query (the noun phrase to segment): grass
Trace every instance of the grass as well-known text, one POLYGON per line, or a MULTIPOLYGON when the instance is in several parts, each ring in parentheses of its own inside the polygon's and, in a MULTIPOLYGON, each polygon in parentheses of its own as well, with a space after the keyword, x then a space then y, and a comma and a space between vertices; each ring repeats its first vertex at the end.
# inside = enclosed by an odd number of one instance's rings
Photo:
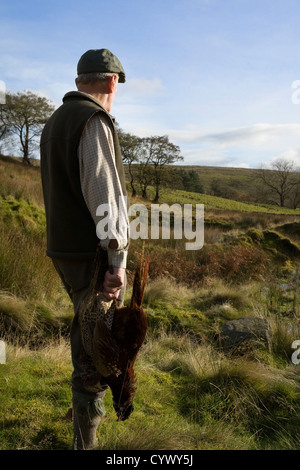
POLYGON ((43 206, 43 200, 42 189, 40 179, 40 171, 39 167, 32 166, 28 167, 23 164, 18 159, 9 157, 4 157, 0 155, 0 195, 3 199, 8 196, 16 199, 17 200, 21 199, 25 200, 29 200, 36 205, 43 206))
MULTIPOLYGON (((160 204, 165 203, 172 205, 175 201, 181 204, 204 204, 206 210, 212 210, 216 209, 220 210, 233 211, 258 213, 279 214, 283 214, 295 216, 300 215, 300 208, 294 209, 267 204, 252 203, 242 202, 215 196, 204 194, 189 192, 182 190, 176 190, 168 188, 164 188, 161 192, 160 200, 160 204)), ((149 200, 153 199, 154 195, 154 189, 150 187, 149 190, 149 200)))
POLYGON ((45 248, 45 238, 44 234, 38 233, 28 233, 8 222, 4 223, 0 221, 0 285, 2 290, 7 290, 12 293, 23 298, 30 298, 46 300, 57 298, 57 293, 61 292, 60 284, 50 259, 46 257, 45 248))
POLYGON ((69 351, 65 343, 63 341, 54 345, 50 343, 44 348, 38 351, 32 351, 29 347, 8 346, 6 365, 0 365, 0 384, 2 399, 0 423, 1 434, 0 443, 0 449, 14 450, 67 448, 68 436, 70 440, 71 430, 64 426, 63 418, 70 400, 69 376, 71 371, 69 351))
MULTIPOLYGON (((98 428, 99 448, 107 450, 152 450, 255 449, 299 449, 300 440, 298 421, 300 406, 300 390, 299 375, 296 366, 289 366, 280 370, 246 358, 227 357, 208 343, 197 345, 186 335, 165 332, 161 330, 159 337, 149 337, 138 359, 136 367, 138 386, 134 412, 129 420, 123 423, 117 422, 112 407, 110 391, 105 398, 108 419, 98 428)), ((71 370, 69 344, 61 340, 36 351, 9 346, 7 364, 0 367, 0 390, 2 398, 2 406, 0 412, 0 449, 32 449, 41 450, 70 449, 72 426, 64 417, 71 402, 69 382, 71 370)))
MULTIPOLYGON (((99 448, 110 450, 172 450, 233 449, 238 450, 299 449, 300 366, 291 362, 293 340, 299 339, 300 309, 299 211, 239 202, 195 193, 164 189, 160 202, 205 203, 205 245, 200 251, 185 251, 184 240, 151 240, 149 278, 144 298, 149 324, 147 339, 136 361, 138 384, 134 413, 127 422, 117 423, 109 390, 105 398, 108 419, 99 427, 99 448), (232 351, 225 353, 220 347, 218 335, 225 322, 246 316, 254 316, 267 319, 271 330, 270 344, 259 343, 253 348, 245 348, 242 355, 232 351)), ((69 449, 72 441, 72 424, 63 419, 71 403, 71 370, 69 331, 73 314, 71 304, 51 263, 45 254, 45 219, 38 168, 26 168, 15 160, 0 159, 0 332, 7 345, 7 364, 0 364, 0 450, 24 449, 39 450, 69 449)), ((131 241, 128 263, 128 285, 125 304, 131 297, 132 274, 139 261, 141 240, 131 241)), ((133 202, 146 202, 137 197, 133 202)))
POLYGON ((62 336, 68 334, 73 315, 72 306, 67 302, 61 303, 58 309, 41 301, 37 302, 29 299, 25 300, 10 293, 4 291, 0 291, 0 324, 1 338, 13 343, 22 344, 38 344, 43 343, 50 338, 62 336))

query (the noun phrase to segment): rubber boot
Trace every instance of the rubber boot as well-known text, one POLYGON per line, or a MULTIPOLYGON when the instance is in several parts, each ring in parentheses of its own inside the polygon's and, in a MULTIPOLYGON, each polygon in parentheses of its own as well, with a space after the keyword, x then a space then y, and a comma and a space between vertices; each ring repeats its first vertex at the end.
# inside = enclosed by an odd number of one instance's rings
POLYGON ((96 448, 98 444, 97 433, 97 429, 101 420, 102 420, 105 415, 105 410, 103 406, 103 399, 99 398, 90 400, 86 399, 84 395, 79 395, 77 394, 73 396, 73 430, 74 434, 73 441, 73 450, 92 450, 96 448))

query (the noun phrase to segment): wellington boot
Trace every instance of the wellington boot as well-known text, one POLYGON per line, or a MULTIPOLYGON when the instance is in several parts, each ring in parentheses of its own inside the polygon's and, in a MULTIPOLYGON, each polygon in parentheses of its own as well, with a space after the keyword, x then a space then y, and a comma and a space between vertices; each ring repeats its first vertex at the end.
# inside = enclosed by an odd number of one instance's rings
POLYGON ((92 450, 96 448, 98 444, 97 434, 97 430, 102 417, 96 417, 91 420, 88 417, 79 415, 74 412, 73 423, 74 436, 73 441, 73 450, 92 450))
POLYGON ((73 450, 92 450, 96 448, 98 444, 97 435, 97 430, 100 423, 104 418, 105 414, 105 410, 103 406, 103 400, 100 398, 88 401, 84 400, 83 397, 76 394, 73 398, 73 430, 74 434, 73 443, 73 450))

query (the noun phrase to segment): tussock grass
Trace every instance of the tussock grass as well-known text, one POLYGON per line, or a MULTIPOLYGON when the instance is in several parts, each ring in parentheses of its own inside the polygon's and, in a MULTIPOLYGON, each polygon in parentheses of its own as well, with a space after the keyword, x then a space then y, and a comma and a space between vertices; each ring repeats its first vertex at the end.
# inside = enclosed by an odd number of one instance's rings
POLYGON ((58 338, 64 335, 68 335, 70 326, 73 316, 73 311, 70 304, 61 304, 58 310, 44 303, 36 303, 31 300, 25 300, 5 291, 0 291, 0 324, 1 338, 13 344, 25 345, 30 343, 32 345, 39 345, 50 340, 54 337, 58 338))
POLYGON ((15 198, 16 200, 23 199, 29 201, 29 200, 39 206, 43 207, 43 199, 40 174, 40 168, 33 166, 29 167, 16 159, 7 157, 0 156, 0 197, 5 198, 8 196, 15 198))
POLYGON ((50 301, 57 297, 57 293, 61 294, 62 290, 60 281, 55 271, 51 261, 46 255, 45 250, 45 238, 44 234, 38 233, 27 233, 19 228, 12 225, 8 222, 4 225, 0 220, 0 284, 1 288, 9 291, 18 296, 25 298, 37 299, 50 301))
POLYGON ((272 353, 277 357, 282 358, 283 361, 286 361, 290 359, 294 350, 292 349, 292 345, 295 340, 300 338, 300 324, 299 320, 289 321, 281 317, 274 317, 269 320, 270 325, 272 342, 271 343, 272 353))
MULTIPOLYGON (((281 448, 281 440, 273 442, 273 436, 277 435, 278 427, 284 436, 284 426, 288 428, 285 438, 289 435, 293 442, 297 434, 297 422, 294 418, 294 414, 299 408, 300 400, 299 374, 296 368, 291 366, 280 371, 261 362, 250 360, 246 357, 238 358, 225 356, 222 352, 216 350, 209 344, 195 345, 189 338, 162 336, 158 344, 154 342, 147 345, 151 349, 147 353, 151 358, 155 357, 155 365, 161 370, 172 375, 178 387, 175 392, 179 397, 178 402, 182 413, 195 423, 210 425, 216 421, 222 426, 228 423, 243 428, 244 432, 252 443, 260 436, 264 436, 265 441, 262 448, 281 448), (251 431, 247 435, 246 430, 251 431)), ((240 428, 241 436, 243 432, 240 428)))
POLYGON ((172 305, 179 306, 184 304, 187 300, 191 299, 192 294, 193 290, 186 286, 179 283, 172 279, 166 277, 162 277, 153 280, 149 282, 146 288, 144 296, 144 301, 146 305, 154 305, 156 302, 163 301, 167 303, 172 303, 172 305))
POLYGON ((175 417, 169 418, 165 416, 146 415, 138 411, 131 421, 125 424, 120 426, 120 423, 115 423, 112 419, 103 426, 103 433, 99 432, 100 442, 99 449, 110 450, 175 450, 173 449, 181 450, 194 449, 193 442, 193 436, 191 432, 191 427, 182 420, 175 417), (147 420, 147 424, 145 426, 145 420, 147 420))

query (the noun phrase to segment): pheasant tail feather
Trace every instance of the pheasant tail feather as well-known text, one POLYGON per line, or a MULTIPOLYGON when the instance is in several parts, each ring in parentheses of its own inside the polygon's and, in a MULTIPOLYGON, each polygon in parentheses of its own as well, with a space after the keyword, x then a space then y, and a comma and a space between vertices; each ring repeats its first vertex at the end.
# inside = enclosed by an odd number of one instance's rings
POLYGON ((139 267, 136 272, 133 283, 133 288, 130 308, 140 308, 142 305, 148 274, 149 268, 149 252, 145 255, 144 244, 143 246, 140 263, 139 267))

